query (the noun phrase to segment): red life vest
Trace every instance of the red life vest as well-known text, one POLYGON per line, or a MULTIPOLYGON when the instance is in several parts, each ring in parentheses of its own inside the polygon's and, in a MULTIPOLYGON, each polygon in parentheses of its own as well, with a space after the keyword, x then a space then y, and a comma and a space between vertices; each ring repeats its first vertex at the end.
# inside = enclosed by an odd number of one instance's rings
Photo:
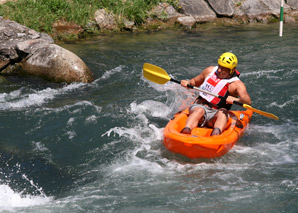
MULTIPOLYGON (((199 87, 202 89, 210 92, 227 98, 229 94, 228 90, 230 83, 235 82, 233 81, 241 80, 237 77, 239 77, 240 73, 236 70, 231 78, 227 79, 219 79, 216 73, 218 68, 217 65, 204 81, 202 85, 199 87)), ((202 92, 200 92, 200 96, 199 99, 203 100, 209 103, 216 108, 223 108, 230 109, 232 105, 231 104, 227 104, 226 101, 224 101, 217 97, 212 96, 202 92)))

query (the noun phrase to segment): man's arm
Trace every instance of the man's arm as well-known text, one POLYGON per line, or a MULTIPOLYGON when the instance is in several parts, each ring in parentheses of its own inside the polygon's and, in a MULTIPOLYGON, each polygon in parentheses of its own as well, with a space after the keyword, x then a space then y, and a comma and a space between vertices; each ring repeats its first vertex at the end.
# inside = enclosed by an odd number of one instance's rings
POLYGON ((199 87, 204 81, 205 79, 208 75, 213 69, 215 67, 211 66, 203 70, 200 74, 188 81, 189 80, 182 80, 181 83, 182 86, 187 87, 187 84, 189 84, 193 86, 199 87))
POLYGON ((227 103, 232 104, 233 104, 233 101, 237 101, 246 104, 251 105, 251 100, 250 96, 247 91, 245 84, 241 81, 236 81, 234 85, 232 86, 235 88, 232 88, 231 96, 228 96, 227 101, 227 103))

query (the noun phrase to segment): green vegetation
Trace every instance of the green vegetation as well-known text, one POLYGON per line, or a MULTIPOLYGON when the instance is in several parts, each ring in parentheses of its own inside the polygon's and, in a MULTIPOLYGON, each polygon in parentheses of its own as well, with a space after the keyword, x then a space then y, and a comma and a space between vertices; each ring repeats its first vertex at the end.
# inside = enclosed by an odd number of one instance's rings
POLYGON ((77 24, 83 28, 88 30, 89 22, 94 19, 94 14, 96 10, 105 8, 109 11, 111 11, 117 16, 119 20, 123 20, 123 18, 133 21, 138 25, 142 24, 148 16, 148 12, 156 5, 161 2, 168 2, 174 6, 179 2, 175 0, 100 0, 20 0, 16 1, 12 1, 0 6, 0 16, 4 17, 41 32, 52 33, 52 25, 57 21, 65 21, 77 24))
POLYGON ((239 2, 239 1, 233 4, 237 7, 241 6, 242 2, 239 2))

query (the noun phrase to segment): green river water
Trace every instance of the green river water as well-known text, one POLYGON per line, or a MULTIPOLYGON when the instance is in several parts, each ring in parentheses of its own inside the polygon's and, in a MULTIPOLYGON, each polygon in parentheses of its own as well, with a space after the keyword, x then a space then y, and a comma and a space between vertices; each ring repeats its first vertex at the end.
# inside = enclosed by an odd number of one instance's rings
POLYGON ((278 24, 214 28, 192 32, 164 31, 149 33, 110 34, 89 38, 82 41, 59 43, 65 48, 79 55, 86 63, 95 75, 95 81, 91 83, 54 84, 32 77, 9 77, 0 84, 0 132, 2 137, 0 144, 0 212, 175 212, 298 212, 298 74, 298 25, 284 25, 284 37, 278 37, 278 24), (254 114, 248 129, 233 149, 224 156, 214 159, 199 159, 191 160, 167 151, 162 144, 164 127, 176 112, 196 95, 195 91, 185 89, 174 83, 158 85, 144 79, 142 75, 142 67, 145 62, 160 66, 176 79, 189 79, 201 72, 207 66, 216 65, 218 56, 225 51, 231 51, 237 55, 239 63, 238 69, 252 99, 252 106, 264 111, 273 113, 279 117, 278 121, 254 114))

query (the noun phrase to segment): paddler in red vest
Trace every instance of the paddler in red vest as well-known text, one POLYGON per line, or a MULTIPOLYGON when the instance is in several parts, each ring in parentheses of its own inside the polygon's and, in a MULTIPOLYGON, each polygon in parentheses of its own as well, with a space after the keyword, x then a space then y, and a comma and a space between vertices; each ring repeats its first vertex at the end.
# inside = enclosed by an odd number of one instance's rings
POLYGON ((181 85, 187 88, 187 84, 189 84, 210 92, 225 97, 226 101, 223 101, 219 98, 201 92, 195 103, 190 106, 189 111, 190 114, 186 122, 185 128, 180 132, 186 134, 190 134, 192 129, 198 126, 202 127, 205 126, 212 128, 214 128, 211 135, 220 135, 227 123, 228 119, 228 111, 231 107, 234 100, 246 104, 251 105, 251 99, 248 93, 245 85, 239 78, 240 73, 236 69, 238 62, 237 58, 233 53, 227 52, 221 55, 218 60, 218 66, 210 66, 205 69, 197 76, 189 80, 182 80, 181 85))

